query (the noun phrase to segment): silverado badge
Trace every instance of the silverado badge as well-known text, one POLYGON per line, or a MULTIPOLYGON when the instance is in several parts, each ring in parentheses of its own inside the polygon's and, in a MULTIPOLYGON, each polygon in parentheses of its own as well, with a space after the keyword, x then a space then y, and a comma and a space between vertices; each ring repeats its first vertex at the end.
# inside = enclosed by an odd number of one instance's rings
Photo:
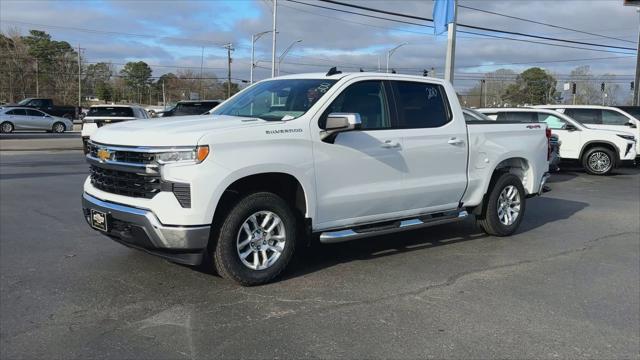
POLYGON ((111 158, 112 153, 108 150, 103 148, 99 148, 97 152, 97 156, 101 161, 110 160, 111 158))

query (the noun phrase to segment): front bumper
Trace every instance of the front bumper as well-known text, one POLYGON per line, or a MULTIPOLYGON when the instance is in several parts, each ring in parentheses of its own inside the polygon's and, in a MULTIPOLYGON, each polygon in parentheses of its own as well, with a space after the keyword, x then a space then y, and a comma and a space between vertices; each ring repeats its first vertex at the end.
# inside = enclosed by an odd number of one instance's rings
POLYGON ((133 247, 175 262, 192 265, 196 265, 201 262, 204 248, 205 250, 209 241, 210 225, 186 226, 171 226, 163 225, 151 211, 127 206, 98 199, 84 192, 82 200, 85 220, 90 224, 90 210, 93 209, 107 214, 109 226, 108 231, 99 231, 102 233, 127 246, 133 247))

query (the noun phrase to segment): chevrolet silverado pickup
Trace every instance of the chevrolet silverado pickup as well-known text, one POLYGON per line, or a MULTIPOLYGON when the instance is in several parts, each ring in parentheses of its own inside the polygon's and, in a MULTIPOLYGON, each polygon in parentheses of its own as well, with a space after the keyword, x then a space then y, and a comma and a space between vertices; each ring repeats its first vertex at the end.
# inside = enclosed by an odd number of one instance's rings
POLYGON ((540 194, 547 178, 549 148, 546 124, 497 124, 492 121, 466 122, 452 84, 433 78, 367 72, 344 74, 334 69, 327 73, 290 75, 257 82, 218 106, 210 115, 125 122, 98 129, 90 138, 87 157, 91 174, 85 181, 82 203, 85 219, 93 229, 125 245, 183 264, 215 266, 220 275, 246 286, 262 284, 274 279, 284 270, 298 248, 314 242, 333 243, 461 220, 471 214, 486 233, 497 236, 513 235, 524 217, 527 198, 540 194))

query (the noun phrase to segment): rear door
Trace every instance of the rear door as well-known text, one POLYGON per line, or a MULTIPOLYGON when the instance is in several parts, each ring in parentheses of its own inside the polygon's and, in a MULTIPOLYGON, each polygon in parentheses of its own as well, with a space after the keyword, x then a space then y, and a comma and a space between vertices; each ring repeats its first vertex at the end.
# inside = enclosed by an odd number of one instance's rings
POLYGON ((29 122, 25 109, 14 109, 6 112, 6 114, 9 118, 9 120, 14 124, 14 129, 18 130, 29 129, 31 128, 29 122))
POLYGON ((423 82, 401 81, 391 81, 399 120, 399 128, 404 129, 402 141, 404 157, 407 169, 404 180, 404 198, 406 208, 428 212, 453 209, 457 208, 467 185, 467 164, 468 148, 466 124, 463 118, 455 119, 447 98, 444 86, 423 82))

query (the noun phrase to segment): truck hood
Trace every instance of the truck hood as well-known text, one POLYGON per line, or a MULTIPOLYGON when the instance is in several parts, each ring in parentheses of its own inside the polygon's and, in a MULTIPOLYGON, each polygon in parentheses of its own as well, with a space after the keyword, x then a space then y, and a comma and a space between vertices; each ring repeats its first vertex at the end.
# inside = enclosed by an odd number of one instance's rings
POLYGON ((193 146, 198 144, 198 140, 204 135, 212 131, 222 131, 235 128, 258 126, 270 123, 262 119, 221 115, 196 115, 194 116, 182 116, 163 118, 157 118, 122 122, 99 128, 91 137, 93 141, 105 144, 127 146, 193 146))

